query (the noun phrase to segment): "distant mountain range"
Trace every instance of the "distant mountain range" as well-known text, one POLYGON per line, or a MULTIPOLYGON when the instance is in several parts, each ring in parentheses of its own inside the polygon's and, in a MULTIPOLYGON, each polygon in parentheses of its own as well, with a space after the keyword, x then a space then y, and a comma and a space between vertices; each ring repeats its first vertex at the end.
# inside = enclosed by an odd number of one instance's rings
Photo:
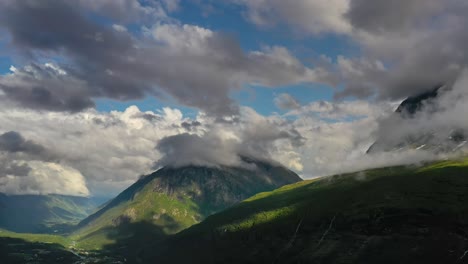
MULTIPOLYGON (((420 131, 417 133, 407 136, 396 141, 392 138, 380 137, 375 142, 367 151, 368 154, 374 153, 408 149, 414 149, 429 150, 436 153, 457 151, 468 146, 466 145, 468 132, 453 128, 454 129, 447 128, 447 134, 441 135, 437 135, 435 131, 420 131)), ((417 114, 421 111, 426 110, 435 102, 444 91, 444 86, 438 86, 426 92, 413 97, 410 97, 405 100, 399 105, 394 114, 400 116, 401 118, 409 120, 417 118, 417 114)), ((397 130, 400 128, 396 127, 394 128, 397 130)))
POLYGON ((16 232, 39 233, 61 233, 69 230, 71 226, 78 224, 78 222, 92 213, 96 210, 100 203, 105 202, 101 199, 60 195, 8 195, 0 193, 0 229, 4 229, 16 232))
POLYGON ((113 247, 126 248, 132 246, 132 241, 153 241, 178 232, 202 221, 208 216, 232 206, 249 197, 258 193, 273 190, 284 185, 302 181, 298 175, 282 166, 261 161, 244 158, 244 166, 234 167, 221 166, 217 167, 189 166, 177 168, 165 167, 148 176, 142 178, 120 194, 100 210, 82 221, 73 237, 77 241, 79 246, 90 248, 99 248, 107 244, 114 244, 117 240, 123 242, 113 247))

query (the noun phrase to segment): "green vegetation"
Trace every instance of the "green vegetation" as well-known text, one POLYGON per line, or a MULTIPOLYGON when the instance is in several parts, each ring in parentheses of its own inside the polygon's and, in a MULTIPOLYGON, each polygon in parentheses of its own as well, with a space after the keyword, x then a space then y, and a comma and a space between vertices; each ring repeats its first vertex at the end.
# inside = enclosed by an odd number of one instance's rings
POLYGON ((68 247, 71 246, 71 241, 68 237, 58 235, 40 234, 21 233, 17 233, 5 230, 0 230, 0 237, 16 238, 21 239, 28 242, 38 242, 56 244, 60 245, 64 247, 68 247))
POLYGON ((141 179, 119 195, 103 208, 80 223, 80 228, 70 236, 77 242, 77 246, 89 250, 112 250, 124 247, 129 251, 133 241, 158 241, 200 222, 208 216, 235 204, 259 192, 273 190, 283 185, 296 182, 301 180, 296 174, 280 166, 276 166, 261 162, 248 160, 256 169, 250 169, 226 167, 214 168, 191 166, 176 169, 170 168, 165 168, 158 171, 141 179))
POLYGON ((462 258, 468 246, 468 160, 438 162, 420 167, 414 166, 385 168, 328 177, 289 185, 270 192, 258 194, 227 210, 209 217, 204 221, 160 243, 150 244, 150 248, 159 248, 159 251, 141 250, 144 262, 156 260, 160 263, 251 263, 255 262, 268 263, 461 263, 468 260, 462 258))
MULTIPOLYGON (((281 187, 273 191, 259 193, 228 209, 208 217, 196 225, 212 205, 215 209, 215 203, 208 204, 193 193, 204 193, 213 201, 215 196, 192 181, 184 182, 188 173, 207 177, 208 173, 190 170, 177 173, 185 177, 168 177, 173 185, 162 180, 168 172, 143 179, 109 204, 105 210, 85 223, 78 231, 67 237, 48 235, 17 234, 5 231, 0 232, 0 237, 8 237, 7 246, 0 240, 0 250, 8 251, 10 257, 17 257, 10 247, 21 239, 24 247, 32 249, 49 245, 53 256, 67 255, 71 251, 83 261, 83 255, 92 256, 91 260, 103 263, 116 263, 125 257, 129 263, 371 263, 464 263, 468 246, 468 159, 436 162, 420 166, 405 166, 376 169, 299 182, 281 187)), ((227 183, 223 179, 210 187, 214 190, 227 183)))

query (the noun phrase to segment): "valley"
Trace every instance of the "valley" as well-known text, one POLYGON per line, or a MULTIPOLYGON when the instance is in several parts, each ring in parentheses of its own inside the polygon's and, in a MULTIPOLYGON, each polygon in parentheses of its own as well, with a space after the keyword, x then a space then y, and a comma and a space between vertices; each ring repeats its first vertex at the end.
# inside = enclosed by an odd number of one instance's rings
POLYGON ((391 263, 403 259, 409 263, 463 263, 461 258, 468 247, 468 223, 465 216, 468 212, 468 159, 443 161, 419 165, 384 168, 327 177, 290 184, 273 191, 259 193, 230 208, 210 216, 203 221, 179 232, 171 232, 147 221, 134 221, 104 230, 100 235, 80 235, 79 231, 68 236, 32 235, 0 232, 3 238, 19 239, 25 243, 46 243, 56 250, 61 247, 64 259, 70 252, 78 258, 76 263, 92 263, 99 260, 103 263, 118 263, 124 261, 131 263, 146 263, 154 261, 162 263, 247 263, 251 260, 274 263, 376 263, 391 263), (101 243, 101 238, 107 241, 99 248, 92 248, 101 243))

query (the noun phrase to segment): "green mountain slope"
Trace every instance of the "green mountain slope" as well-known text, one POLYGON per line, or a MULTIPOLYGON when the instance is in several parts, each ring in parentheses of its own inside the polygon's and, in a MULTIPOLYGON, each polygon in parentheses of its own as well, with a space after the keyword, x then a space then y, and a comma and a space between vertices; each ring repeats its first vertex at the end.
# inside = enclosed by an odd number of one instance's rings
POLYGON ((73 236, 80 247, 92 249, 101 248, 106 245, 112 245, 119 248, 132 246, 133 242, 154 241, 178 232, 201 221, 211 214, 218 212, 260 192, 273 190, 284 185, 300 181, 300 177, 281 166, 250 160, 249 168, 220 167, 216 168, 193 166, 178 168, 163 168, 152 174, 142 178, 120 194, 103 208, 80 223, 79 229, 73 236), (126 241, 120 245, 116 245, 115 241, 126 241))
POLYGON ((205 221, 169 238, 162 243, 154 243, 140 247, 139 258, 141 263, 232 263, 468 263, 468 164, 468 160, 441 162, 421 167, 396 167, 379 169, 306 181, 286 186, 274 191, 259 194, 227 210, 209 217, 205 221))
POLYGON ((0 228, 16 232, 41 233, 60 233, 68 230, 70 226, 75 225, 92 213, 99 205, 100 200, 96 200, 84 197, 80 197, 59 195, 10 195, 0 194, 0 228))

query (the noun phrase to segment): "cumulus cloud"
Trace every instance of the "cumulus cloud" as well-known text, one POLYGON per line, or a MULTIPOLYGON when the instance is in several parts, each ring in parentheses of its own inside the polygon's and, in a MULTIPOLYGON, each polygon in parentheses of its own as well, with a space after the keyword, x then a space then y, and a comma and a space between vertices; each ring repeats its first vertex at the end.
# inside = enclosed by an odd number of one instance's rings
POLYGON ((0 159, 4 172, 1 176, 10 175, 26 176, 30 169, 26 164, 21 163, 21 161, 37 160, 38 161, 53 161, 58 159, 57 155, 52 151, 41 145, 31 140, 27 140, 19 133, 15 131, 9 131, 0 135, 0 159))
MULTIPOLYGON (((0 2, 0 26, 8 32, 15 52, 32 62, 22 67, 16 68, 15 72, 0 77, 0 88, 3 92, 2 98, 28 108, 57 111, 81 111, 94 105, 93 98, 109 98, 119 100, 137 99, 146 96, 156 96, 164 99, 168 94, 184 105, 198 108, 211 115, 226 116, 238 114, 238 106, 229 96, 231 91, 242 88, 245 84, 259 84, 272 87, 287 84, 320 81, 324 74, 321 69, 312 69, 304 65, 285 48, 276 46, 266 47, 258 51, 244 52, 235 40, 218 32, 193 25, 186 25, 170 20, 158 20, 150 26, 144 27, 142 36, 134 34, 117 25, 110 27, 97 23, 86 15, 86 10, 99 12, 105 9, 117 16, 121 16, 120 10, 145 10, 151 6, 141 6, 135 1, 81 1, 82 5, 74 6, 70 3, 56 0, 50 0, 38 2, 8 0, 0 2), (62 57, 60 61, 46 65, 41 64, 44 58, 62 57), (69 25, 74 25, 74 29, 70 30, 69 25)), ((174 1, 165 1, 165 5, 171 9, 175 8, 174 1)))
POLYGON ((5 103, 22 106, 26 105, 29 108, 33 108, 41 110, 64 111, 76 112, 87 108, 94 107, 94 103, 90 97, 90 91, 87 90, 85 82, 67 74, 64 70, 57 66, 49 63, 41 64, 32 63, 20 69, 14 68, 12 72, 6 75, 0 76, 0 88, 3 92, 3 97, 12 100, 5 103))
POLYGON ((300 0, 292 1, 270 0, 234 0, 232 2, 246 6, 246 15, 249 20, 260 26, 264 26, 273 25, 277 23, 283 22, 293 28, 297 28, 309 34, 315 34, 332 32, 341 34, 349 32, 351 29, 349 22, 345 19, 345 15, 348 10, 349 0, 333 0, 329 1, 313 0, 300 0))
POLYGON ((344 89, 337 89, 336 98, 342 99, 347 97, 372 98, 376 97, 381 100, 399 100, 431 89, 436 85, 453 83, 462 70, 468 63, 468 56, 465 45, 468 39, 466 28, 468 24, 467 16, 468 8, 466 1, 452 0, 445 1, 433 0, 402 0, 392 1, 348 0, 326 1, 305 0, 291 1, 263 0, 247 1, 238 0, 229 2, 245 6, 247 19, 258 25, 287 26, 292 30, 298 31, 301 35, 312 36, 316 33, 342 36, 356 45, 360 52, 351 57, 340 55, 328 60, 328 83, 344 89))
MULTIPOLYGON (((21 131, 21 137, 15 134, 0 137, 17 139, 6 145, 1 144, 2 149, 17 150, 31 149, 30 145, 47 146, 47 150, 55 152, 60 159, 49 161, 13 156, 21 152, 8 152, 8 166, 2 166, 1 185, 8 186, 0 190, 12 193, 45 193, 55 191, 55 184, 48 189, 41 182, 47 174, 60 184, 71 175, 76 183, 82 183, 93 195, 114 194, 132 184, 140 175, 149 173, 161 166, 203 165, 208 166, 245 166, 240 157, 244 156, 280 163, 300 173, 304 178, 308 178, 346 172, 374 167, 413 163, 442 157, 429 151, 413 150, 365 155, 366 151, 376 138, 381 120, 395 110, 396 103, 381 103, 355 100, 346 102, 313 102, 288 111, 282 116, 278 115, 264 116, 247 107, 241 107, 239 119, 235 122, 216 122, 215 118, 201 113, 195 118, 185 118, 179 110, 167 108, 154 112, 143 112, 133 106, 121 112, 101 113, 91 110, 71 115, 59 112, 38 113, 34 111, 11 108, 0 110, 0 123, 11 131, 21 131), (54 173, 45 173, 48 169, 54 173)), ((444 117, 463 118, 466 104, 461 101, 455 107, 457 115, 448 111, 444 117)), ((76 189, 62 189, 60 193, 87 194, 82 184, 76 189)), ((392 127, 386 130, 396 134, 396 130, 392 127)), ((450 98, 461 98, 457 93, 450 98)))
MULTIPOLYGON (((4 164, 10 164, 10 167, 1 166, 9 172, 4 172, 2 176, 17 176, 28 173, 21 182, 21 186, 26 186, 29 180, 34 187, 36 185, 33 174, 35 169, 30 162, 50 163, 69 168, 80 173, 86 180, 86 184, 92 194, 106 195, 115 193, 130 185, 141 175, 151 172, 153 163, 160 158, 160 154, 154 150, 156 142, 166 136, 184 132, 182 127, 173 125, 185 122, 196 122, 196 120, 188 120, 184 118, 179 110, 167 108, 162 109, 158 112, 142 112, 136 107, 130 107, 125 111, 121 112, 101 113, 90 110, 71 115, 60 112, 39 112, 14 108, 1 108, 0 117, 2 128, 20 132, 7 132, 0 137, 1 150, 9 150, 1 152, 0 161, 4 164), (23 173, 12 173, 22 168, 23 173), (20 166, 29 166, 31 170, 27 170, 20 166)), ((66 176, 69 170, 64 169, 63 173, 56 173, 56 178, 60 175, 66 176)), ((41 166, 44 172, 49 166, 41 166)), ((13 187, 9 188, 10 193, 13 187)))
POLYGON ((40 162, 34 161, 29 161, 30 171, 28 177, 20 177, 12 175, 9 175, 5 177, 0 177, 0 192, 8 194, 58 194, 80 196, 87 196, 90 194, 83 176, 79 171, 69 167, 55 163, 40 162))
POLYGON ((58 158, 54 153, 43 146, 31 140, 27 140, 19 133, 15 131, 9 131, 0 135, 0 192, 10 194, 50 194, 50 193, 82 196, 86 196, 90 194, 83 176, 79 171, 59 163, 58 158))
MULTIPOLYGON (((38 182, 46 179, 46 170, 52 170, 50 177, 59 182, 66 181, 67 175, 82 175, 84 184, 92 195, 105 195, 114 194, 130 185, 142 175, 150 173, 160 166, 182 166, 192 164, 214 166, 224 165, 231 166, 243 166, 240 156, 244 156, 281 163, 293 169, 302 170, 301 158, 295 149, 303 146, 306 140, 291 122, 278 116, 263 116, 248 108, 241 108, 239 121, 220 123, 214 118, 202 113, 195 118, 186 118, 178 109, 164 108, 155 112, 143 112, 133 105, 122 112, 101 113, 94 110, 89 110, 71 115, 63 112, 42 112, 13 108, 0 108, 0 121, 3 127, 15 132, 6 132, 0 136, 0 149, 4 150, 0 156, 0 162, 2 169, 2 184, 8 189, 0 189, 14 194, 17 186, 16 193, 52 192, 54 187, 47 189, 38 182), (48 153, 54 153, 54 159, 46 158, 48 153)), ((62 193, 68 191, 76 195, 78 190, 64 189, 62 193)))
POLYGON ((250 108, 242 107, 239 122, 218 124, 212 120, 204 120, 210 124, 202 132, 189 134, 187 133, 170 136, 158 142, 157 148, 163 156, 156 164, 156 167, 169 165, 170 166, 200 165, 211 166, 245 166, 242 157, 246 157, 275 162, 279 162, 293 169, 301 170, 302 166, 300 158, 293 149, 299 147, 305 143, 305 139, 294 127, 291 123, 277 116, 273 116, 265 117, 260 115, 250 108))
POLYGON ((304 63, 285 47, 267 44, 256 50, 244 51, 236 40, 220 32, 200 26, 184 24, 167 16, 181 7, 178 0, 59 1, 22 1, 0 0, 0 28, 9 35, 1 41, 9 41, 11 54, 19 58, 20 66, 10 68, 11 72, 0 76, 0 124, 0 191, 11 193, 57 193, 81 195, 115 193, 133 183, 139 175, 151 172, 155 166, 217 165, 242 166, 241 156, 277 161, 299 172, 306 178, 374 167, 421 161, 441 157, 427 150, 403 150, 393 153, 364 154, 375 139, 386 138, 394 143, 408 136, 419 137, 419 131, 426 131, 437 140, 446 140, 454 130, 466 130, 467 82, 462 72, 468 61, 465 45, 468 41, 466 12, 468 8, 464 1, 452 0, 442 2, 435 0, 384 1, 344 0, 323 1, 313 0, 282 1, 276 0, 228 1, 244 7, 245 17, 258 26, 288 26, 305 37, 332 34, 351 40, 360 50, 354 57, 338 56, 332 59, 322 55, 314 66, 304 63), (251 108, 239 106, 229 95, 247 85, 273 87, 312 82, 320 82, 337 85, 335 98, 357 97, 357 100, 329 102, 323 101, 302 104, 286 93, 277 96, 274 103, 286 113, 263 116, 251 108), (171 97, 181 104, 201 110, 195 118, 186 118, 178 109, 164 108, 155 112, 142 112, 136 107, 102 114, 93 109, 95 98, 126 100, 142 98, 147 96, 171 97), (446 86, 434 104, 409 119, 391 114, 399 100, 432 88, 440 83, 446 86), (93 15, 110 17, 112 25, 97 22, 93 15), (134 29, 134 23, 141 25, 141 31, 134 29))
MULTIPOLYGON (((381 99, 396 99, 408 97, 431 89, 440 84, 451 85, 468 62, 468 55, 464 46, 468 38, 466 28, 468 21, 466 14, 468 6, 464 1, 452 0, 442 2, 437 0, 423 1, 416 0, 406 1, 374 1, 352 0, 347 16, 354 29, 352 37, 362 48, 365 59, 369 61, 379 61, 386 66, 385 70, 377 64, 371 67, 354 63, 356 69, 361 71, 360 76, 352 76, 351 84, 344 89, 343 96, 357 96, 364 97, 376 95, 381 99)), ((354 61, 362 59, 353 58, 354 61)))

